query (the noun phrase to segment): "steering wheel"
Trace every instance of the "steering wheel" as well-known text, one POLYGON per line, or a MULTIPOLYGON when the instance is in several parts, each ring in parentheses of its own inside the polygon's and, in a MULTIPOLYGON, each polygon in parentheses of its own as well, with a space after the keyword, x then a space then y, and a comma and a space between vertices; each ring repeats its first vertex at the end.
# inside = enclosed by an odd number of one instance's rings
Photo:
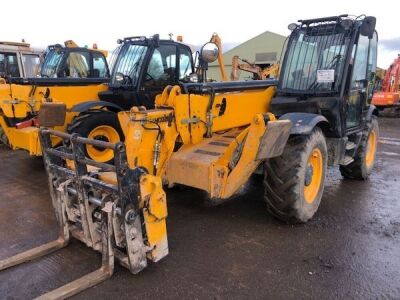
POLYGON ((154 81, 155 80, 147 71, 145 75, 146 77, 146 81, 153 80, 154 81))

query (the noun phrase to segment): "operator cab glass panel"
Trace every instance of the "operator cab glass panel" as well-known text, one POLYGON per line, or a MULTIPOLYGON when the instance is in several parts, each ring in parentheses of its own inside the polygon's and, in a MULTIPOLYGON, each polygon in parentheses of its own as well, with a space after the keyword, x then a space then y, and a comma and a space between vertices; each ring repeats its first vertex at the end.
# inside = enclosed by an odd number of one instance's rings
POLYGON ((377 48, 378 42, 377 33, 375 32, 372 39, 370 41, 370 52, 368 57, 367 76, 368 81, 369 79, 368 94, 368 104, 370 104, 372 99, 373 94, 376 81, 377 57, 377 48))
POLYGON ((60 50, 50 50, 47 54, 41 68, 40 75, 41 77, 50 78, 109 78, 109 73, 105 57, 99 52, 91 52, 87 50, 81 50, 77 49, 69 50, 60 50))
POLYGON ((339 87, 341 82, 346 54, 350 40, 350 33, 346 31, 339 25, 328 25, 304 27, 294 30, 291 35, 288 44, 288 50, 286 53, 283 71, 279 85, 280 90, 288 93, 292 92, 296 93, 300 92, 313 94, 314 93, 335 92, 339 91, 339 87))
POLYGON ((188 79, 188 78, 194 71, 192 67, 192 54, 190 50, 182 47, 179 52, 180 53, 179 58, 179 79, 180 81, 184 81, 188 79))
POLYGON ((94 52, 92 56, 93 56, 93 72, 92 77, 97 78, 105 78, 109 77, 109 74, 106 60, 104 56, 99 53, 94 52))
POLYGON ((162 88, 169 84, 175 84, 179 81, 183 81, 187 79, 190 74, 193 73, 192 55, 190 50, 184 47, 178 47, 175 45, 162 45, 155 49, 150 60, 145 76, 143 85, 146 87, 160 87, 162 88))
POLYGON ((362 108, 368 104, 372 95, 373 77, 375 76, 376 68, 377 40, 376 32, 371 40, 367 36, 359 35, 358 43, 353 48, 352 56, 350 62, 350 68, 352 71, 349 96, 347 100, 347 109, 346 128, 352 128, 358 126, 361 120, 361 116, 362 108))
POLYGON ((160 47, 156 48, 153 53, 146 71, 143 85, 146 87, 164 87, 169 84, 176 82, 176 46, 172 45, 160 45, 160 47))
POLYGON ((25 73, 25 75, 27 78, 36 77, 38 74, 39 69, 40 65, 40 59, 38 55, 32 54, 22 54, 22 61, 25 73))
POLYGON ((122 84, 119 82, 117 82, 116 75, 118 73, 123 74, 124 78, 122 85, 136 86, 141 68, 144 60, 145 55, 147 51, 147 47, 143 45, 131 44, 125 44, 121 48, 117 59, 113 68, 113 72, 111 82, 113 84, 122 84))
POLYGON ((4 76, 19 77, 21 76, 18 64, 17 57, 15 53, 0 53, 0 73, 4 76))
POLYGON ((90 53, 88 52, 71 52, 68 56, 66 62, 66 66, 65 64, 64 69, 59 76, 60 77, 73 78, 86 78, 90 77, 90 53))
POLYGON ((56 78, 57 76, 57 70, 63 56, 63 51, 57 50, 51 50, 46 54, 45 59, 42 65, 40 73, 40 77, 49 78, 56 78))

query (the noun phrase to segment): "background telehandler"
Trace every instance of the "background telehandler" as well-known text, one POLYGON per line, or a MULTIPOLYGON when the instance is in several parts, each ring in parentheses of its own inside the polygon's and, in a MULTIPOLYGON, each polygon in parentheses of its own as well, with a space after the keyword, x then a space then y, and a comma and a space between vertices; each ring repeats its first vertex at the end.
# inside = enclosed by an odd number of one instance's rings
MULTIPOLYGON (((127 110, 134 105, 153 109, 155 96, 163 91, 165 86, 187 80, 190 74, 195 74, 195 66, 191 49, 188 45, 171 40, 162 40, 156 35, 150 38, 142 37, 129 37, 117 41, 120 45, 116 50, 112 59, 111 75, 103 51, 93 49, 81 48, 71 41, 66 42, 65 48, 59 45, 50 47, 40 71, 40 78, 16 79, 0 92, 0 124, 4 131, 3 142, 7 143, 14 149, 26 149, 31 155, 42 156, 38 135, 40 123, 38 118, 41 108, 44 119, 52 119, 58 114, 65 115, 65 121, 55 129, 70 133, 78 133, 82 136, 113 143, 124 140, 124 135, 117 118, 117 112, 127 110)), ((114 154, 110 150, 87 146, 84 151, 89 158, 102 162, 111 162, 114 154)), ((53 144, 59 144, 61 140, 54 137, 53 144)), ((211 40, 220 39, 215 33, 211 40)), ((206 76, 199 72, 198 77, 206 76)))
MULTIPOLYGON (((102 254, 102 268, 43 296, 47 299, 68 297, 104 280, 113 274, 115 258, 134 274, 146 267, 148 260, 157 262, 169 253, 166 228, 167 204, 163 184, 180 184, 206 191, 215 203, 223 202, 237 192, 260 165, 264 165, 265 179, 265 198, 269 211, 282 220, 289 222, 306 222, 314 215, 321 201, 327 165, 339 165, 344 178, 366 179, 373 168, 379 131, 375 116, 375 108, 368 103, 372 95, 369 86, 373 79, 376 66, 377 37, 374 17, 352 17, 342 15, 331 17, 300 21, 289 26, 291 30, 278 81, 270 79, 250 81, 183 83, 167 87, 157 98, 154 110, 135 106, 128 112, 121 112, 117 115, 127 140, 116 144, 82 137, 45 128, 41 129, 41 140, 52 200, 60 227, 60 234, 57 240, 1 261, 1 270, 46 254, 67 245, 71 235, 102 254), (99 163, 86 157, 84 149, 88 145, 114 151, 114 164, 99 163), (51 136, 56 136, 65 141, 63 146, 52 148, 51 136)), ((209 43, 201 51, 203 61, 210 62, 216 59, 217 47, 209 43)), ((41 125, 52 126, 61 120, 52 120, 41 125)))
POLYGON ((20 77, 24 78, 33 77, 37 75, 39 68, 42 52, 41 50, 33 49, 31 48, 29 43, 21 42, 12 42, 0 41, 0 83, 4 83, 8 81, 8 78, 20 77))
MULTIPOLYGON (((105 84, 110 78, 109 72, 104 51, 79 47, 72 41, 66 41, 64 47, 57 44, 48 47, 45 53, 45 57, 40 67, 39 73, 25 78, 18 77, 9 79, 8 83, 0 86, 0 126, 4 133, 2 142, 14 149, 25 149, 32 155, 42 155, 38 138, 38 122, 37 115, 43 103, 67 103, 69 109, 89 99, 98 99, 97 93, 108 88, 105 84)), ((69 113, 65 119, 70 122, 75 114, 69 113)), ((64 123, 59 129, 63 129, 66 127, 64 123)))

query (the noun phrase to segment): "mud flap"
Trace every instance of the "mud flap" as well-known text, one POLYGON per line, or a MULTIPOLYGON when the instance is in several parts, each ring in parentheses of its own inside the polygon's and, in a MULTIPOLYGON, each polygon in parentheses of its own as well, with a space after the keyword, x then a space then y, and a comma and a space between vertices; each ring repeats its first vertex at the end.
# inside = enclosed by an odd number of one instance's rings
POLYGON ((282 154, 286 144, 289 137, 292 124, 290 120, 280 120, 268 122, 267 129, 264 134, 261 138, 259 148, 256 157, 257 160, 265 160, 265 159, 279 156, 282 154))

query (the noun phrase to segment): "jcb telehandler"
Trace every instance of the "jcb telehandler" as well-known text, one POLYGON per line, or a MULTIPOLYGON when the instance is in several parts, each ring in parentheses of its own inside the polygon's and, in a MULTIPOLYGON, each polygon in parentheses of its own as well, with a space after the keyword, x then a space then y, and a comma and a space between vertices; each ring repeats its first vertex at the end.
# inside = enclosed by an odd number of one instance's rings
POLYGON ((18 42, 0 41, 0 84, 7 82, 9 78, 21 77, 24 78, 32 77, 36 76, 39 69, 42 52, 41 50, 31 48, 30 44, 25 42, 18 42))
MULTIPOLYGON (((168 87, 157 97, 155 109, 134 107, 128 112, 121 112, 117 115, 127 140, 117 144, 91 139, 43 128, 40 135, 53 203, 60 227, 60 234, 57 240, 0 262, 0 270, 38 257, 67 245, 71 237, 75 237, 102 254, 102 268, 45 295, 46 299, 68 297, 100 282, 113 274, 115 258, 134 274, 146 267, 148 260, 156 262, 169 254, 166 228, 167 204, 163 184, 180 184, 204 190, 215 203, 223 202, 237 192, 260 165, 264 165, 265 177, 265 198, 269 211, 286 222, 305 222, 313 216, 321 202, 327 165, 339 165, 344 177, 366 179, 373 167, 379 131, 374 108, 368 104, 370 97, 369 83, 375 74, 377 40, 374 17, 353 17, 340 16, 300 21, 289 26, 292 32, 289 38, 278 82, 273 79, 254 81, 182 83, 168 87), (89 145, 114 151, 114 165, 96 162, 86 157, 84 148, 89 145), (56 136, 65 141, 63 146, 52 148, 51 136, 56 136)), ((201 50, 203 60, 209 62, 217 59, 210 43, 201 50)))
MULTIPOLYGON (((69 40, 63 48, 59 45, 50 47, 40 71, 40 78, 14 79, 11 84, 0 89, 0 126, 4 131, 3 142, 7 143, 14 149, 26 149, 31 155, 40 156, 42 153, 38 137, 40 123, 38 117, 41 107, 51 104, 52 109, 46 111, 45 119, 50 119, 61 113, 65 116, 65 121, 55 129, 70 133, 78 133, 82 136, 113 143, 123 140, 124 136, 118 121, 117 112, 127 110, 133 106, 154 107, 154 98, 169 84, 175 84, 188 78, 195 71, 191 48, 187 45, 170 40, 160 40, 157 35, 151 38, 141 37, 130 37, 117 41, 120 45, 116 50, 113 60, 111 76, 103 51, 78 47, 75 43, 69 40)), ((112 151, 89 146, 85 150, 86 155, 92 159, 102 162, 112 162, 112 151)), ((53 145, 59 144, 61 139, 53 138, 53 145)))
MULTIPOLYGON (((72 41, 65 41, 65 47, 58 44, 49 46, 44 53, 45 57, 40 67, 39 74, 25 78, 18 77, 9 79, 9 83, 0 86, 0 127, 3 131, 2 142, 9 145, 13 149, 25 149, 32 155, 41 155, 40 143, 38 138, 39 126, 37 116, 43 103, 66 103, 70 109, 76 105, 85 101, 98 99, 98 92, 107 89, 106 83, 110 76, 104 51, 79 47, 72 41)), ((66 118, 67 122, 71 122, 76 113, 69 113, 66 118)), ((66 123, 57 129, 62 130, 66 129, 66 123)))

